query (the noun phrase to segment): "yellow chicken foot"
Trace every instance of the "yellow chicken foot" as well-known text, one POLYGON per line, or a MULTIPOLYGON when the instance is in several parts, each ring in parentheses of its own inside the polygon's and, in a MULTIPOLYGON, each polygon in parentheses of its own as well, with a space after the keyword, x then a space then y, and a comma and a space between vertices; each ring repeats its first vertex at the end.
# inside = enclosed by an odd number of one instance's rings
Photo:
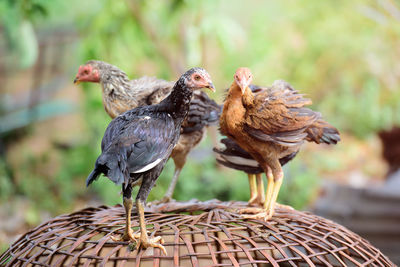
POLYGON ((136 200, 137 211, 139 216, 140 234, 140 236, 137 244, 136 249, 138 249, 142 246, 145 250, 146 249, 150 247, 153 247, 161 249, 164 255, 167 255, 166 248, 162 245, 164 241, 161 236, 157 236, 153 238, 149 238, 147 234, 146 225, 144 215, 144 204, 140 200, 136 200))
POLYGON ((269 211, 265 211, 264 209, 261 209, 262 211, 256 214, 253 215, 245 214, 241 216, 246 219, 251 219, 267 221, 272 218, 273 213, 272 215, 269 211))
POLYGON ((247 208, 239 209, 238 212, 240 214, 255 214, 260 213, 264 211, 264 209, 259 207, 251 207, 247 208))
POLYGON ((241 216, 245 219, 251 219, 267 221, 271 218, 274 212, 270 210, 267 210, 263 208, 245 208, 240 210, 239 209, 239 213, 243 215, 241 216))
POLYGON ((133 231, 131 227, 131 211, 133 206, 133 202, 131 198, 125 198, 124 196, 123 200, 123 204, 125 209, 126 216, 125 230, 123 235, 118 237, 112 236, 111 237, 112 240, 116 242, 119 241, 125 241, 136 242, 137 240, 140 236, 139 234, 133 234, 133 231))
MULTIPOLYGON (((237 212, 240 214, 244 214, 245 217, 246 215, 247 214, 256 214, 265 212, 267 211, 263 208, 257 207, 251 207, 247 208, 239 209, 237 212)), ((288 205, 284 205, 279 203, 275 203, 274 209, 275 208, 290 210, 294 210, 294 208, 288 205)))
POLYGON ((242 218, 250 219, 254 219, 267 221, 268 220, 273 216, 275 211, 275 207, 280 205, 281 204, 275 205, 277 204, 276 202, 280 188, 282 184, 283 178, 283 172, 279 173, 278 179, 274 181, 274 179, 268 179, 267 198, 269 198, 265 201, 264 205, 264 209, 254 209, 249 208, 240 210, 240 213, 257 213, 253 215, 244 214, 242 218), (268 192, 271 191, 271 193, 268 192), (270 199, 270 201, 267 200, 270 199))

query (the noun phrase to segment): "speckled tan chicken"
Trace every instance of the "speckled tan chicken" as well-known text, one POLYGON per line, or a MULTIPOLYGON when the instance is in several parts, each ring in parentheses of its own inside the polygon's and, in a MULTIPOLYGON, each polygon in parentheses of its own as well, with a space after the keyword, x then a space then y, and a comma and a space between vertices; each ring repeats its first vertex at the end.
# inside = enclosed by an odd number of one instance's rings
MULTIPOLYGON (((130 80, 125 72, 110 64, 101 61, 91 60, 79 68, 74 83, 85 82, 101 83, 102 88, 103 104, 107 113, 113 118, 131 109, 141 106, 157 104, 167 97, 172 90, 174 83, 153 77, 142 77, 138 79, 130 80)), ((189 109, 188 115, 182 125, 180 138, 171 155, 175 165, 175 170, 173 178, 169 187, 162 201, 165 202, 171 200, 180 173, 186 162, 187 154, 202 140, 207 126, 217 124, 221 109, 204 91, 195 91, 189 109)))
POLYGON ((283 178, 283 173, 279 159, 297 152, 304 141, 312 141, 318 143, 336 144, 340 139, 337 129, 321 119, 321 114, 305 107, 311 104, 311 100, 306 98, 295 90, 287 83, 283 81, 277 81, 270 87, 257 94, 253 94, 249 87, 252 81, 252 74, 248 68, 239 68, 234 75, 234 81, 231 86, 224 104, 223 110, 220 120, 220 127, 221 133, 233 139, 240 147, 246 151, 256 160, 267 175, 268 181, 266 196, 263 210, 252 209, 258 214, 246 217, 268 220, 273 214, 276 201, 283 178))

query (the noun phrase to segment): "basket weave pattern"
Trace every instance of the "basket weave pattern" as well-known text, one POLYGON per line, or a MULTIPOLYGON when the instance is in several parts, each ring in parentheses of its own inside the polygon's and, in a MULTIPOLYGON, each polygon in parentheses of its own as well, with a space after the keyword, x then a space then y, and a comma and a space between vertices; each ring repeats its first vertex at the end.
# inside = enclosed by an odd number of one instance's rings
MULTIPOLYGON (((110 239, 111 235, 122 234, 125 220, 124 210, 122 206, 89 208, 70 214, 57 217, 26 233, 13 244, 0 257, 0 266, 130 266, 134 263, 139 266, 395 266, 381 252, 359 236, 334 222, 309 213, 277 208, 274 217, 267 222, 243 219, 236 209, 246 206, 244 202, 223 202, 213 200, 205 202, 193 201, 184 203, 176 202, 146 207, 146 220, 150 235, 161 235, 165 241, 164 245, 168 253, 166 257, 159 249, 135 250, 126 242, 115 242, 110 239)), ((138 230, 138 221, 135 212, 132 217, 134 230, 138 230)))

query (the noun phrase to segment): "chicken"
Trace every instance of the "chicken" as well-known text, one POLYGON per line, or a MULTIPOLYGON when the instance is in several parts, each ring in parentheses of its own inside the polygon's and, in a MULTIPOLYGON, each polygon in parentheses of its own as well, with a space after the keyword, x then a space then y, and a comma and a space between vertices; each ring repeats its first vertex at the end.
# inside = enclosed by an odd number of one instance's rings
POLYGON ((247 68, 239 68, 234 75, 234 81, 229 90, 220 119, 220 129, 221 133, 232 139, 255 159, 266 174, 268 180, 266 198, 263 204, 263 209, 254 210, 257 214, 244 217, 268 220, 273 216, 276 202, 283 179, 283 172, 279 159, 280 159, 299 151, 301 144, 305 141, 318 143, 336 144, 340 139, 337 129, 321 119, 321 114, 305 107, 311 104, 311 100, 305 98, 284 81, 277 81, 270 87, 254 95, 249 87, 253 77, 251 71, 247 68))
MULTIPOLYGON (((163 100, 171 93, 174 83, 152 77, 144 77, 134 80, 129 80, 128 76, 120 69, 110 64, 101 61, 91 60, 79 68, 74 83, 89 82, 100 83, 102 87, 103 103, 105 109, 111 118, 113 118, 126 111, 137 107, 156 104, 163 100)), ((221 111, 221 107, 208 97, 207 94, 201 91, 194 91, 192 100, 187 118, 182 125, 181 135, 179 140, 171 155, 175 165, 175 169, 173 177, 169 187, 161 202, 167 202, 171 200, 176 185, 181 171, 186 162, 187 155, 202 139, 206 130, 206 126, 217 124, 221 111)))
MULTIPOLYGON (((227 167, 246 172, 248 176, 250 190, 250 194, 249 205, 262 205, 265 199, 264 186, 261 174, 263 172, 257 161, 256 161, 234 141, 228 138, 221 139, 221 143, 225 145, 225 149, 221 149, 215 148, 213 150, 216 154, 216 158, 219 163, 227 167)), ((248 86, 255 95, 265 89, 263 88, 252 84, 248 86)), ((225 91, 229 91, 229 87, 228 89, 225 91)))
MULTIPOLYGON (((264 172, 263 170, 257 161, 253 159, 251 155, 241 148, 234 140, 228 138, 224 138, 220 142, 226 147, 222 148, 214 148, 213 150, 216 154, 216 158, 217 162, 226 167, 242 171, 248 174, 248 178, 250 187, 250 197, 249 201, 248 201, 250 205, 262 205, 265 200, 264 187, 261 174, 264 172)), ((279 159, 280 165, 283 166, 291 160, 297 155, 297 151, 284 157, 279 159)))
POLYGON ((144 205, 150 191, 154 185, 179 138, 182 124, 187 115, 194 90, 204 88, 214 89, 210 76, 203 68, 193 68, 184 73, 175 84, 170 95, 158 104, 139 107, 128 111, 113 119, 106 129, 101 145, 102 153, 97 159, 93 170, 86 180, 88 186, 102 173, 117 185, 122 184, 123 202, 126 213, 126 222, 125 231, 122 240, 129 241, 135 241, 139 238, 137 247, 158 247, 166 254, 161 237, 155 237, 151 239, 147 236, 144 214, 144 205), (131 196, 133 186, 140 184, 140 188, 136 198, 136 206, 139 217, 140 234, 134 235, 131 226, 131 211, 133 204, 131 196))

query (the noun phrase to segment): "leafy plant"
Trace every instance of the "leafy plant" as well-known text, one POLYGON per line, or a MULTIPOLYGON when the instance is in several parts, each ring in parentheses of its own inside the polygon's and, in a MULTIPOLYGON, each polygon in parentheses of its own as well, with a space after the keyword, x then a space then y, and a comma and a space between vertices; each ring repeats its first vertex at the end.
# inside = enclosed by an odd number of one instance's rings
MULTIPOLYGON (((20 68, 32 65, 37 55, 37 33, 57 27, 75 27, 81 38, 76 55, 65 55, 75 59, 71 72, 75 72, 78 65, 90 59, 104 60, 120 67, 133 79, 147 74, 174 81, 185 69, 194 66, 203 66, 210 72, 218 91, 213 97, 222 102, 224 91, 231 83, 234 70, 241 65, 252 68, 255 84, 267 85, 278 79, 287 80, 297 89, 314 100, 314 108, 322 112, 325 118, 343 133, 363 139, 382 129, 400 123, 400 93, 398 89, 400 46, 400 24, 395 15, 399 8, 394 4, 388 5, 388 0, 322 1, 248 1, 244 7, 242 1, 217 1, 171 0, 127 1, 95 0, 83 1, 7 0, 0 3, 1 20, 6 33, 6 44, 10 50, 5 56, 10 66, 20 68)), ((85 84, 80 105, 76 110, 84 122, 80 133, 67 149, 52 148, 39 156, 27 148, 22 151, 17 167, 8 172, 12 166, 0 161, 0 199, 4 202, 23 196, 30 200, 32 212, 27 219, 33 223, 42 209, 55 215, 71 210, 88 200, 97 199, 102 203, 112 205, 121 201, 120 188, 103 177, 87 190, 84 182, 100 152, 101 138, 110 119, 103 109, 100 86, 85 84), (54 161, 55 171, 50 174, 46 172, 46 164, 54 161), (15 182, 8 176, 15 171, 15 182)), ((212 142, 207 140, 198 148, 208 152, 205 158, 197 158, 198 150, 193 153, 182 173, 174 196, 179 200, 218 198, 224 200, 247 200, 249 192, 246 175, 237 171, 217 168, 211 150, 212 142)), ((279 201, 303 209, 318 192, 319 179, 324 173, 346 168, 339 160, 328 157, 307 158, 301 154, 285 168, 285 178, 279 201)), ((169 161, 148 200, 159 199, 165 192, 173 173, 173 164, 169 161)))

